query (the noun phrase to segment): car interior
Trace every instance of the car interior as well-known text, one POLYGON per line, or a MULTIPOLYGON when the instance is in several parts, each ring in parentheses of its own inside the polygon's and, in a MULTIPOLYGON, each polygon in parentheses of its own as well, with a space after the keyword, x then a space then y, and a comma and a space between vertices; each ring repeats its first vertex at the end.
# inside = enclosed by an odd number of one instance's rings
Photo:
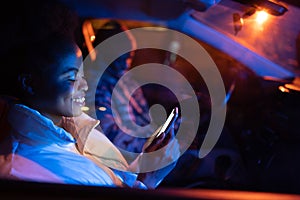
MULTIPOLYGON (((131 69, 149 63, 167 63, 173 69, 180 73, 189 83, 196 95, 200 113, 200 120, 197 134, 189 148, 197 154, 187 154, 178 159, 178 167, 167 176, 155 190, 142 190, 127 188, 116 188, 6 180, 0 178, 1 192, 5 198, 50 199, 118 199, 122 198, 141 199, 159 198, 164 199, 300 199, 300 133, 299 129, 300 109, 300 2, 296 0, 145 0, 84 0, 61 0, 77 12, 79 16, 79 25, 76 35, 77 43, 84 53, 86 59, 92 59, 93 45, 95 35, 107 21, 115 20, 132 30, 138 30, 137 41, 144 40, 149 33, 160 40, 158 42, 147 37, 149 43, 172 41, 181 48, 188 48, 190 57, 200 57, 199 52, 187 42, 168 34, 167 30, 172 30, 187 36, 206 51, 221 76, 225 90, 226 117, 220 138, 214 149, 204 158, 199 158, 198 153, 211 123, 213 114, 210 88, 205 77, 197 71, 191 62, 175 50, 168 51, 164 49, 144 48, 136 49, 131 69)), ((187 97, 179 100, 172 90, 156 83, 141 86, 150 107, 159 103, 168 113, 176 106, 190 103, 189 95, 184 88, 180 90, 181 95, 187 97)), ((161 75, 165 81, 180 89, 184 84, 166 73, 161 75)), ((142 81, 148 77, 148 73, 140 73, 137 78, 142 81)))

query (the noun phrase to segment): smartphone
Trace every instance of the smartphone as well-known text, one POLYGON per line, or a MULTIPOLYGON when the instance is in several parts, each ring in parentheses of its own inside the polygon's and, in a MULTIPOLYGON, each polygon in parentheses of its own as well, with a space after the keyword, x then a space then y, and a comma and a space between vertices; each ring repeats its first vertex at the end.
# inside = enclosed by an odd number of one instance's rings
POLYGON ((162 126, 159 126, 162 128, 157 129, 146 142, 143 147, 143 151, 151 144, 154 139, 160 136, 163 132, 167 133, 169 132, 172 125, 178 117, 178 107, 175 107, 169 115, 168 117, 162 126))
POLYGON ((168 117, 164 124, 162 125, 161 129, 160 129, 155 137, 159 137, 163 132, 168 133, 170 130, 171 125, 173 124, 178 117, 178 107, 175 107, 171 112, 168 117))

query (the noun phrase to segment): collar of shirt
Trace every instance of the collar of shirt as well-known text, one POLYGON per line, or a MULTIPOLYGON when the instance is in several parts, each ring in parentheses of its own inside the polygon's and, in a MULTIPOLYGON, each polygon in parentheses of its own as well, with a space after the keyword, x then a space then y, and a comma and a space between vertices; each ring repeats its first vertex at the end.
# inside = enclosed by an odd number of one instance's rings
POLYGON ((78 149, 81 154, 83 153, 83 150, 87 140, 88 136, 92 131, 100 122, 101 121, 92 118, 85 113, 82 113, 80 116, 76 117, 64 117, 62 118, 61 127, 63 128, 71 134, 76 140, 76 145, 78 149))

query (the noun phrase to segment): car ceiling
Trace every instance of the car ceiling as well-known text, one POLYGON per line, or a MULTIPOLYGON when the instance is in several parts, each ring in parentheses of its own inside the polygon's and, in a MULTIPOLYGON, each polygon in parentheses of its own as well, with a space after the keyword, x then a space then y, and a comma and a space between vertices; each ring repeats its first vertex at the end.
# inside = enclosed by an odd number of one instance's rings
MULTIPOLYGON (((161 1, 157 0, 98 0, 60 0, 76 10, 81 17, 86 18, 109 18, 127 20, 133 20, 145 22, 149 22, 154 24, 161 25, 177 30, 199 39, 213 46, 226 53, 230 53, 236 59, 245 64, 259 75, 263 77, 272 77, 282 79, 291 79, 300 75, 300 69, 283 65, 269 60, 266 56, 256 52, 252 52, 252 49, 245 46, 231 37, 227 38, 214 29, 206 25, 206 21, 201 21, 196 17, 207 19, 206 14, 212 13, 215 5, 209 6, 200 3, 208 0, 165 0, 161 1), (232 54, 232 48, 237 48, 240 50, 232 54), (186 1, 193 2, 192 4, 183 3, 186 1), (200 2, 199 4, 194 2, 200 2), (226 43, 226 45, 221 45, 226 43)), ((298 0, 285 0, 279 2, 283 5, 291 5, 294 10, 288 12, 287 16, 293 13, 295 19, 300 18, 299 14, 300 4, 298 0)), ((297 37, 297 34, 300 34, 300 26, 292 24, 284 28, 293 32, 288 37, 297 37)), ((233 1, 236 5, 238 0, 221 0, 213 2, 219 2, 220 6, 229 7, 233 1)), ((296 42, 293 39, 291 48, 296 48, 296 42)), ((297 66, 297 59, 289 62, 297 66)), ((283 17, 278 16, 278 24, 283 17)), ((293 49, 293 54, 300 53, 293 49)), ((241 12, 235 7, 233 11, 241 12)), ((288 56, 291 52, 283 52, 288 56)), ((240 9, 246 6, 236 6, 240 9)), ((291 56, 297 57, 296 54, 291 56)), ((255 51, 255 45, 253 48, 255 51)))

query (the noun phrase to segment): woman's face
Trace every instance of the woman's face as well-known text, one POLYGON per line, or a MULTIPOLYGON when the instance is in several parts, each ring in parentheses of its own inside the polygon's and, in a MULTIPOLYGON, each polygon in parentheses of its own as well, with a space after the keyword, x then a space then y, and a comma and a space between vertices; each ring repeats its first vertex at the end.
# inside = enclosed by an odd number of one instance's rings
POLYGON ((62 115, 67 117, 76 116, 82 114, 81 107, 85 105, 85 93, 88 88, 87 83, 84 77, 82 62, 82 55, 80 50, 77 45, 74 44, 73 50, 66 54, 62 54, 57 66, 51 68, 47 71, 46 75, 39 78, 39 80, 33 89, 33 98, 31 102, 31 106, 46 116, 50 118, 55 122, 59 121, 62 115))

